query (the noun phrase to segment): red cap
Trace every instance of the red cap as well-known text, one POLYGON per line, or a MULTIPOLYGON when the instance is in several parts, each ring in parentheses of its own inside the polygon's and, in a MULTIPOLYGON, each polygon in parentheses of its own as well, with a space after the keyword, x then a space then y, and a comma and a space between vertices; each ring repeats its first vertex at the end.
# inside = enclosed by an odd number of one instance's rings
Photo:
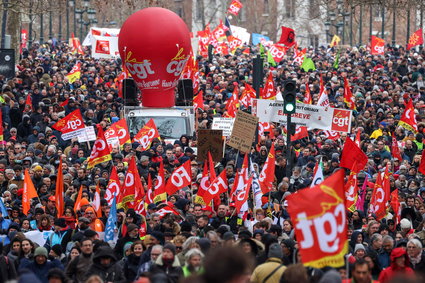
POLYGON ((48 200, 54 202, 55 202, 55 195, 54 197, 53 195, 49 197, 48 200))

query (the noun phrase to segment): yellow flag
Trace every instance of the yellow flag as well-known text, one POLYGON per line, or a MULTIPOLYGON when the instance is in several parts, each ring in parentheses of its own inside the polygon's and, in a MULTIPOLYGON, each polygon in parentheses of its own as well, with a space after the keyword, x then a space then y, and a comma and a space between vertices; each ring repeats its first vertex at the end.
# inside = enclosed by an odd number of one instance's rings
POLYGON ((335 35, 334 35, 330 44, 330 47, 334 47, 334 46, 338 45, 341 40, 341 38, 339 36, 335 35))

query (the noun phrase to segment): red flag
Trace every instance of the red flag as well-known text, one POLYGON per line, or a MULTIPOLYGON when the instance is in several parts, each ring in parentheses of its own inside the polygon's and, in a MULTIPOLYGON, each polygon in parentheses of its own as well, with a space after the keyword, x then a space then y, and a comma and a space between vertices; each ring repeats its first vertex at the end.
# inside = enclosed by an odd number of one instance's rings
POLYGON ((189 186, 190 186, 191 182, 191 169, 190 160, 187 160, 185 163, 173 171, 167 182, 165 190, 167 194, 171 195, 173 194, 184 187, 189 186))
POLYGON ((253 178, 253 176, 251 176, 248 180, 248 181, 238 185, 242 187, 242 189, 235 192, 234 200, 235 204, 236 211, 239 213, 241 210, 242 206, 246 203, 249 196, 249 190, 250 190, 253 178))
POLYGON ((320 89, 319 98, 317 104, 318 105, 323 107, 327 107, 331 104, 329 102, 329 98, 325 88, 324 85, 323 78, 321 74, 320 76, 320 89))
POLYGON ((262 99, 274 99, 276 98, 276 94, 272 73, 273 72, 269 72, 269 74, 263 90, 260 97, 262 99))
POLYGON ((167 205, 163 207, 157 211, 155 212, 158 214, 159 214, 161 219, 167 215, 171 213, 172 214, 179 216, 179 214, 174 208, 169 205, 167 205))
POLYGON ((311 93, 309 84, 307 82, 306 85, 306 89, 304 97, 303 103, 308 104, 312 104, 312 102, 313 102, 311 93))
POLYGON ((232 53, 233 55, 237 49, 243 46, 243 41, 238 38, 234 36, 231 35, 227 37, 228 43, 229 41, 229 46, 232 53))
POLYGON ((322 131, 322 133, 325 137, 325 139, 327 139, 336 140, 340 138, 340 133, 338 131, 334 131, 326 130, 327 131, 322 131))
POLYGON ((38 198, 38 195, 33 183, 29 174, 28 169, 25 169, 24 176, 24 182, 22 198, 22 210, 23 214, 28 215, 28 211, 30 210, 31 203, 31 199, 36 198, 38 198))
POLYGON ((227 177, 225 171, 226 170, 223 170, 218 177, 216 177, 207 189, 204 194, 203 199, 204 203, 208 205, 211 201, 213 199, 223 193, 227 192, 228 188, 228 184, 227 177))
POLYGON ((237 16, 240 10, 243 6, 243 4, 238 0, 233 0, 230 5, 227 12, 232 14, 236 16, 237 16))
POLYGON ((396 138, 393 132, 392 137, 392 143, 391 150, 393 158, 398 159, 400 161, 402 161, 402 157, 401 155, 399 146, 396 138))
POLYGON ((142 146, 142 150, 144 151, 150 148, 152 142, 154 138, 156 138, 160 137, 158 130, 153 119, 150 119, 144 126, 134 137, 134 141, 135 141, 139 142, 142 146))
POLYGON ((265 194, 271 191, 275 176, 275 160, 276 160, 274 144, 272 144, 265 163, 264 164, 263 168, 259 176, 259 182, 262 193, 265 194))
POLYGON ((26 100, 25 103, 25 108, 24 112, 31 112, 32 110, 32 101, 31 94, 27 94, 26 100))
POLYGON ((298 126, 300 127, 296 127, 296 129, 294 135, 291 136, 291 141, 293 141, 301 139, 305 137, 308 137, 308 132, 307 127, 303 126, 298 126))
POLYGON ((74 211, 77 215, 78 210, 82 209, 81 208, 81 204, 80 204, 82 197, 82 186, 80 186, 77 197, 75 201, 74 207, 74 211))
POLYGON ((249 84, 245 83, 245 88, 241 95, 240 99, 240 103, 245 107, 247 108, 251 106, 252 106, 252 100, 256 98, 256 93, 255 91, 249 84))
POLYGON ((351 169, 353 168, 356 173, 360 172, 364 168, 367 163, 368 159, 366 155, 351 139, 347 137, 345 141, 343 150, 342 151, 342 159, 341 157, 340 167, 345 167, 343 168, 351 169), (356 161, 357 165, 357 169, 354 169, 353 166, 356 161))
POLYGON ((135 198, 136 190, 136 173, 138 176, 138 172, 135 158, 136 157, 132 156, 130 161, 129 164, 123 187, 122 194, 119 195, 117 201, 117 207, 121 208, 121 207, 125 209, 133 207, 135 198))
POLYGON ((410 50, 412 47, 423 44, 424 42, 423 37, 423 33, 422 29, 420 29, 418 30, 410 36, 409 41, 407 45, 407 50, 410 50))
POLYGON ((68 98, 60 104, 61 107, 65 107, 69 102, 69 98, 68 98))
POLYGON ((147 187, 147 192, 145 196, 145 204, 148 205, 152 203, 154 203, 154 192, 152 183, 152 179, 151 174, 148 174, 147 187))
POLYGON ((62 162, 62 158, 60 158, 59 167, 58 167, 55 192, 55 203, 57 210, 57 217, 61 217, 63 215, 64 211, 64 188, 63 175, 62 162))
POLYGON ((200 109, 204 110, 204 105, 203 92, 202 90, 194 97, 193 98, 193 108, 195 112, 198 108, 202 108, 200 109))
POLYGON ((295 235, 297 240, 303 263, 306 266, 311 266, 317 268, 322 268, 326 266, 336 267, 344 265, 344 256, 348 251, 347 228, 346 215, 344 201, 344 170, 339 170, 321 183, 311 188, 299 190, 298 192, 287 197, 288 203, 288 211, 294 224, 295 235))
POLYGON ((390 204, 396 217, 396 226, 399 222, 400 224, 401 216, 401 208, 398 195, 398 189, 395 189, 391 194, 391 199, 390 204))
POLYGON ((243 163, 242 168, 238 171, 237 172, 234 179, 235 180, 230 195, 231 199, 233 200, 234 195, 237 194, 237 191, 242 189, 244 185, 248 180, 248 156, 249 155, 245 154, 243 163))
POLYGON ((351 88, 347 79, 348 78, 344 78, 344 101, 347 105, 349 109, 354 110, 356 109, 355 100, 355 98, 351 90, 351 88))
POLYGON ((418 132, 417 122, 416 120, 413 103, 412 99, 409 99, 405 109, 399 122, 399 125, 410 131, 414 132, 416 135, 418 132))
POLYGON ((372 35, 371 40, 371 54, 374 55, 384 55, 385 45, 385 40, 372 35))
POLYGON ((294 45, 295 43, 295 33, 293 29, 291 28, 285 27, 283 26, 281 27, 282 31, 280 39, 278 43, 284 44, 289 47, 294 45))
MULTIPOLYGON (((271 123, 267 122, 258 122, 258 140, 260 141, 262 136, 265 136, 265 132, 266 132, 270 133, 268 134, 270 139, 274 139, 274 135, 273 131, 274 127, 271 123)), ((259 148, 258 149, 259 151, 259 148)))
POLYGON ((425 175, 425 149, 422 150, 422 155, 420 164, 418 170, 421 173, 425 175))
MULTIPOLYGON (((347 181, 344 188, 345 192, 345 199, 346 199, 345 203, 346 209, 352 212, 356 211, 356 204, 358 196, 358 186, 357 173, 352 170, 351 171, 347 181)), ((357 166, 357 162, 354 162, 353 167, 354 170, 357 166)))
POLYGON ((159 168, 156 182, 154 190, 154 202, 157 203, 155 202, 165 201, 167 197, 166 191, 165 188, 165 178, 163 162, 161 159, 159 168))
POLYGON ((109 180, 105 195, 105 199, 107 200, 108 204, 108 205, 112 205, 114 196, 117 196, 117 198, 120 194, 121 188, 118 175, 117 176, 117 171, 115 166, 113 166, 111 172, 109 179, 109 180))
POLYGON ((135 194, 135 199, 133 207, 135 208, 136 213, 138 213, 144 216, 146 216, 145 203, 144 199, 145 195, 145 191, 143 185, 141 181, 140 175, 138 171, 136 166, 136 174, 134 175, 135 179, 134 178, 135 194))
POLYGON ((226 101, 226 106, 225 108, 227 113, 224 116, 235 118, 236 116, 237 109, 238 109, 240 104, 239 101, 239 89, 236 85, 232 94, 231 98, 226 101))
POLYGON ((223 23, 221 19, 220 22, 218 26, 214 29, 212 33, 216 39, 220 41, 226 38, 226 31, 230 30, 223 23))
POLYGON ((390 174, 388 166, 387 166, 383 174, 383 178, 381 172, 378 173, 377 181, 376 181, 375 185, 370 203, 370 211, 376 214, 377 220, 381 220, 383 218, 387 215, 388 202, 390 199, 390 180, 389 178, 390 174))
POLYGON ((52 126, 53 128, 59 131, 63 134, 71 133, 85 128, 83 117, 82 117, 80 109, 77 109, 58 121, 53 125, 52 126))
POLYGON ((296 48, 294 48, 294 58, 293 63, 296 63, 300 65, 301 66, 304 60, 306 52, 307 52, 307 48, 301 49, 303 50, 299 50, 296 48))
POLYGON ((227 55, 229 55, 229 48, 226 42, 220 42, 215 49, 216 50, 216 54, 220 54, 224 56, 227 55))
POLYGON ((84 53, 82 49, 82 46, 79 39, 74 37, 74 33, 71 33, 72 43, 72 51, 73 53, 77 53, 83 55, 84 55, 84 53))
POLYGON ((118 138, 120 147, 123 148, 124 144, 128 143, 132 143, 131 142, 130 136, 126 120, 124 119, 122 119, 114 123, 110 126, 110 129, 113 129, 116 134, 117 138, 118 138))
POLYGON ((96 216, 99 218, 103 217, 102 216, 101 204, 100 193, 100 188, 98 183, 96 186, 96 189, 92 203, 92 205, 96 213, 96 216))
POLYGON ((97 138, 92 149, 92 151, 90 157, 88 158, 87 169, 93 168, 96 165, 101 163, 106 162, 112 159, 110 152, 102 127, 98 124, 98 131, 97 138))
POLYGON ((284 57, 287 51, 287 47, 283 46, 279 44, 275 44, 270 47, 269 52, 273 58, 276 63, 279 63, 284 57))

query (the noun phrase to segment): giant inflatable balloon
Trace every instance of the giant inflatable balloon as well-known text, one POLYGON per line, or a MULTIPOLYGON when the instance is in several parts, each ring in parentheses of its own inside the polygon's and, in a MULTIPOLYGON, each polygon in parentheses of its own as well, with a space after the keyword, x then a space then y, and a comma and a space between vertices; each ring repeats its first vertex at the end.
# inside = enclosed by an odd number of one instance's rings
POLYGON ((182 71, 188 59, 191 47, 189 31, 185 23, 178 15, 171 11, 163 8, 153 7, 140 10, 129 17, 124 23, 120 31, 118 44, 121 57, 127 69, 135 81, 142 93, 142 105, 148 107, 171 107, 175 105, 175 89, 182 71))

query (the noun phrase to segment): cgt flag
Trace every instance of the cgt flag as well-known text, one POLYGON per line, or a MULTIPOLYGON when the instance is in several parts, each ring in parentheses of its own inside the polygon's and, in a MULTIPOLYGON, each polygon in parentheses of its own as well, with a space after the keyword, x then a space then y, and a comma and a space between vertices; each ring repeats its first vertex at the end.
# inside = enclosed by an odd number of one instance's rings
POLYGON ((154 121, 153 119, 150 119, 144 126, 134 137, 134 141, 136 141, 140 143, 142 147, 143 152, 144 151, 150 148, 150 146, 154 138, 159 138, 160 136, 154 121))
POLYGON ((81 113, 80 109, 77 109, 66 116, 53 125, 52 127, 62 133, 62 139, 64 140, 68 140, 78 136, 79 135, 83 132, 85 131, 85 127, 83 119, 81 113))
POLYGON ((409 131, 413 131, 416 135, 418 132, 417 122, 416 119, 412 99, 410 99, 407 104, 405 109, 400 120, 398 124, 409 131))
POLYGON ((322 268, 326 266, 336 267, 344 265, 344 256, 348 251, 347 231, 346 212, 344 202, 344 178, 345 174, 344 170, 339 170, 321 183, 309 189, 300 190, 297 194, 293 194, 287 197, 288 203, 288 211, 294 221, 295 233, 298 242, 303 264, 309 266, 316 268, 322 268))
POLYGON ((243 4, 238 0, 233 0, 230 5, 227 12, 232 14, 236 16, 237 16, 240 10, 243 6, 243 4))
POLYGON ((93 168, 94 166, 103 162, 106 162, 112 159, 110 152, 102 127, 98 124, 98 131, 97 138, 94 144, 90 157, 88 158, 87 169, 93 168))
POLYGON ((116 133, 116 135, 119 141, 120 148, 122 149, 125 143, 131 143, 131 141, 128 128, 127 123, 125 119, 122 119, 112 124, 110 128, 114 130, 114 133, 116 133))
POLYGON ((375 36, 372 36, 371 39, 371 54, 374 55, 384 55, 385 45, 385 43, 384 39, 379 38, 375 36))
POLYGON ((71 70, 67 75, 66 77, 67 77, 70 84, 74 83, 76 80, 80 79, 81 75, 81 62, 79 62, 75 64, 71 70))
POLYGON ((423 33, 422 29, 420 29, 418 30, 410 36, 407 46, 407 50, 410 50, 412 47, 423 44, 424 42, 423 37, 423 33))

